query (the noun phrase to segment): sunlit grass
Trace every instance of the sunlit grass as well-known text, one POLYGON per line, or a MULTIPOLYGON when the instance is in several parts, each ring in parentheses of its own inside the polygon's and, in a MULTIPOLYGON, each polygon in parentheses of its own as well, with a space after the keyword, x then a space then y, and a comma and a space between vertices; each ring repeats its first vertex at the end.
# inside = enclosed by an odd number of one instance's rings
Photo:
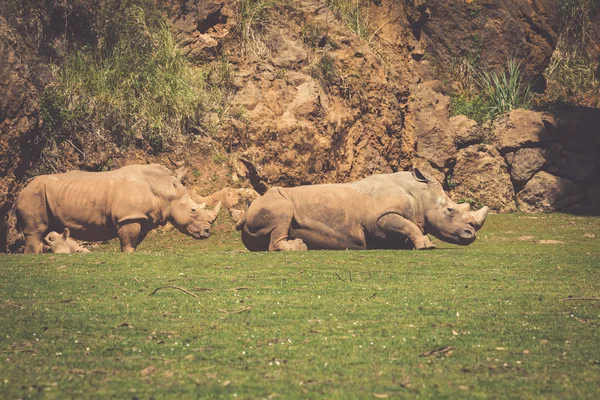
POLYGON ((435 251, 316 251, 301 253, 248 253, 236 233, 223 219, 207 241, 195 241, 175 232, 153 232, 133 255, 100 252, 119 248, 113 241, 86 255, 2 256, 0 273, 0 392, 8 398, 134 397, 239 398, 383 398, 408 397, 431 398, 495 397, 508 398, 593 398, 598 394, 600 300, 566 300, 570 297, 591 299, 600 297, 600 223, 597 217, 559 215, 491 215, 476 242, 468 247, 441 244, 435 251), (421 354, 450 346, 438 356, 421 354))

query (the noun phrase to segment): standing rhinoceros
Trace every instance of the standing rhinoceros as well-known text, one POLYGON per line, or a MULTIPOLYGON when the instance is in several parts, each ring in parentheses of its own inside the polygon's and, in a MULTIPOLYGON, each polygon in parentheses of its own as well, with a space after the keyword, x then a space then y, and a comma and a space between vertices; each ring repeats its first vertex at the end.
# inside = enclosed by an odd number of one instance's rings
POLYGON ((197 239, 207 238, 210 234, 212 223, 217 217, 221 204, 217 205, 213 211, 204 211, 204 206, 193 202, 181 182, 185 175, 185 171, 176 176, 163 166, 153 164, 149 165, 132 165, 108 172, 95 172, 73 171, 61 174, 38 176, 23 189, 14 205, 19 225, 25 237, 25 253, 40 252, 43 237, 50 231, 62 231, 67 227, 74 238, 90 241, 101 241, 119 237, 122 252, 133 252, 149 231, 169 221, 181 232, 197 239))
POLYGON ((468 204, 456 204, 447 196, 438 182, 423 175, 417 168, 412 171, 370 176, 360 181, 342 184, 329 184, 288 188, 275 187, 253 202, 237 225, 242 231, 243 244, 251 251, 289 251, 313 249, 346 249, 405 248, 407 239, 415 249, 431 249, 435 247, 426 234, 430 234, 446 242, 467 245, 476 240, 476 231, 482 227, 488 211, 487 206, 472 213, 468 204))

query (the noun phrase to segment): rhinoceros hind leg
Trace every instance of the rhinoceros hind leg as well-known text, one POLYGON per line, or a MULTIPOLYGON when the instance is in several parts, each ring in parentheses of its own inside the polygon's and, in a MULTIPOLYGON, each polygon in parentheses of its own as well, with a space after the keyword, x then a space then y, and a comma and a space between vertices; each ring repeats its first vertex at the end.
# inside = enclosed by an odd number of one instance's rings
POLYGON ((147 231, 143 230, 142 224, 139 222, 128 222, 118 227, 118 236, 120 240, 121 250, 123 252, 131 253, 134 252, 138 244, 146 237, 147 231))

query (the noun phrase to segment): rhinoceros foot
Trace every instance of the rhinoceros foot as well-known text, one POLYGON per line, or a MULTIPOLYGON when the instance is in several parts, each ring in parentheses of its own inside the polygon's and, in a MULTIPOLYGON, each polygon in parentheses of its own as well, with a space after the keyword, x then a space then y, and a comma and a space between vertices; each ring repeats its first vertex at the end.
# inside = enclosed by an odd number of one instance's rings
POLYGON ((277 249, 279 251, 304 251, 308 250, 307 245, 300 239, 294 239, 296 240, 283 241, 279 243, 278 242, 277 249))
POLYGON ((423 236, 417 240, 414 244, 416 250, 431 250, 437 248, 429 238, 428 236, 423 236))

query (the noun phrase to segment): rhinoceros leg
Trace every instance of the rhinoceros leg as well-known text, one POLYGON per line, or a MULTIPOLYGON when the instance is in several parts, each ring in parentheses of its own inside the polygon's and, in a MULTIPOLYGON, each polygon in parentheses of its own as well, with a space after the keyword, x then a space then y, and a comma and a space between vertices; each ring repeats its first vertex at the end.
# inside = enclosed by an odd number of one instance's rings
POLYGON ((134 252, 137 246, 145 237, 147 233, 140 222, 128 222, 118 227, 118 235, 120 242, 121 247, 121 251, 129 253, 134 252))
POLYGON ((40 254, 44 252, 44 245, 41 239, 40 235, 34 234, 25 234, 25 246, 24 253, 40 254))
POLYGON ((289 232, 294 213, 294 207, 291 201, 281 195, 277 188, 273 188, 268 191, 263 196, 252 203, 247 212, 246 219, 243 229, 242 238, 246 247, 252 251, 303 251, 307 250, 307 245, 300 239, 289 239, 289 232))
POLYGON ((383 231, 397 233, 409 238, 417 250, 423 250, 434 249, 435 246, 428 237, 424 235, 420 229, 412 222, 397 214, 386 214, 378 220, 378 225, 383 231))

